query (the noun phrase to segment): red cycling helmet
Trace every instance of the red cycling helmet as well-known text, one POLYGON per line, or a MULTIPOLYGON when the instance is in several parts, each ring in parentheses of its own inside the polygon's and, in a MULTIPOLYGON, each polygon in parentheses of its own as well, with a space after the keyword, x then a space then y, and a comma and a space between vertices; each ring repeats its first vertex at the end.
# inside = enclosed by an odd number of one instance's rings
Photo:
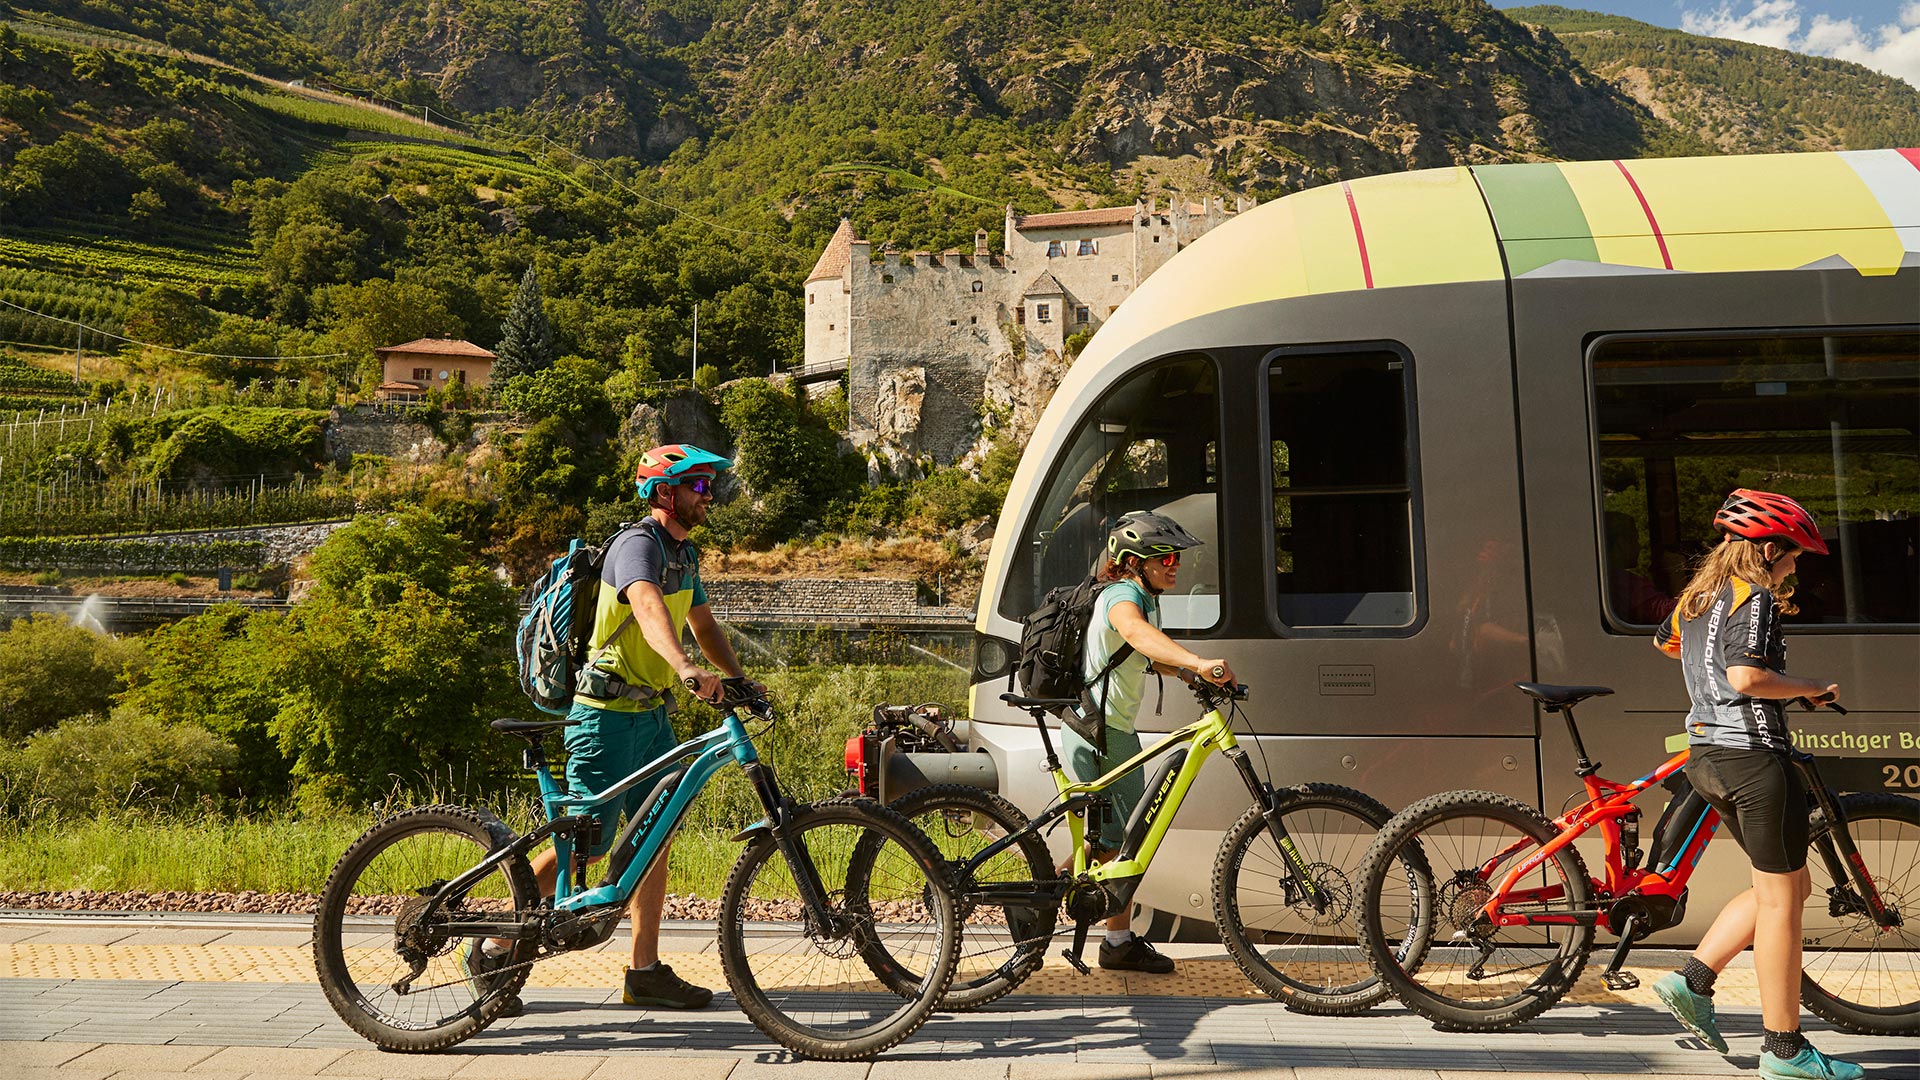
POLYGON ((1742 488, 1733 491, 1715 516, 1714 524, 1717 529, 1734 537, 1757 543, 1772 540, 1787 543, 1802 551, 1825 555, 1829 553, 1814 518, 1796 501, 1786 496, 1742 488))
POLYGON ((719 471, 732 468, 733 463, 725 458, 689 444, 667 444, 650 449, 643 454, 637 467, 635 479, 639 496, 648 502, 659 487, 676 485, 699 476, 714 478, 719 471))

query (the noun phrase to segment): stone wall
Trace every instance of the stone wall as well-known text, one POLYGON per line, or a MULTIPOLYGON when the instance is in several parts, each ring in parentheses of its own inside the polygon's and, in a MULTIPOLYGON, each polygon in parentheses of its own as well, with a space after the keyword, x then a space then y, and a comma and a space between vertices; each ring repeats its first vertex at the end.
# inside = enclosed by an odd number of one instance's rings
POLYGON ((817 614, 841 613, 909 616, 924 611, 918 599, 918 586, 914 581, 895 579, 822 579, 790 578, 764 579, 727 577, 702 580, 712 607, 723 618, 730 612, 817 614))
POLYGON ((347 521, 327 522, 121 537, 117 539, 163 545, 196 544, 223 541, 259 541, 265 545, 262 565, 267 566, 286 564, 311 552, 335 531, 345 526, 347 521))
MULTIPOLYGON (((361 405, 348 408, 334 407, 324 425, 325 453, 329 459, 345 464, 356 454, 371 454, 423 463, 438 461, 448 453, 448 446, 429 427, 411 418, 406 411, 361 405)), ((470 447, 481 445, 490 430, 509 421, 507 413, 471 413, 474 429, 464 445, 470 447)))

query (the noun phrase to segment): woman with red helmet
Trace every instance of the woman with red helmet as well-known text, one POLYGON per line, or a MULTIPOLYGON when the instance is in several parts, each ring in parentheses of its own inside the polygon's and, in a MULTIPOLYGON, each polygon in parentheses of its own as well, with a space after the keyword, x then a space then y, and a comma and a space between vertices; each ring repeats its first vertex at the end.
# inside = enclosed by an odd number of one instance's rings
POLYGON ((1691 706, 1687 719, 1690 749, 1686 778, 1715 809, 1752 864, 1753 887, 1733 899, 1717 917, 1684 967, 1657 980, 1654 992, 1684 1025, 1721 1054, 1729 1049, 1714 1020, 1713 990, 1719 971, 1751 944, 1765 1031, 1759 1072, 1772 1080, 1857 1080, 1865 1074, 1858 1065, 1822 1055, 1799 1032, 1803 906, 1812 888, 1807 868, 1809 809, 1807 795, 1788 757, 1793 748, 1784 715, 1785 703, 1796 698, 1825 703, 1837 699, 1839 685, 1787 675, 1781 617, 1797 613, 1789 583, 1799 555, 1828 553, 1813 517, 1791 497, 1739 488, 1729 496, 1713 520, 1723 539, 1701 562, 1655 639, 1660 650, 1681 660, 1691 706))

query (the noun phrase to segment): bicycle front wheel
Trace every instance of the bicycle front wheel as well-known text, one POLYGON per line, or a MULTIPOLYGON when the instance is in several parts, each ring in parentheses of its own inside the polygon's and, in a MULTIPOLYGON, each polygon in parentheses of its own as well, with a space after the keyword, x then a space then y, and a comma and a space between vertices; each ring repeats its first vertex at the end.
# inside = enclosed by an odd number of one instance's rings
POLYGON ((1324 901, 1318 908, 1298 883, 1288 859, 1273 838, 1261 806, 1251 807, 1227 833, 1216 859, 1213 884, 1216 927, 1234 960, 1257 987, 1298 1012, 1320 1015, 1357 1015, 1386 997, 1387 987, 1371 972, 1358 942, 1360 927, 1358 897, 1362 858, 1379 830, 1391 816, 1385 806, 1359 791, 1332 784, 1308 784, 1280 791, 1280 818, 1310 881, 1324 901))
POLYGON ((383 1049, 416 1052, 445 1049, 484 1029, 505 1010, 526 979, 536 945, 517 941, 504 961, 494 960, 491 974, 474 978, 468 965, 481 940, 452 936, 445 927, 452 919, 532 913, 540 901, 536 880, 523 857, 508 858, 462 894, 429 904, 448 880, 472 867, 511 838, 511 831, 492 814, 454 806, 433 806, 406 811, 376 824, 348 847, 325 883, 314 925, 314 950, 319 983, 329 1003, 349 1027, 383 1049))
POLYGON ((832 800, 798 809, 786 831, 795 856, 811 866, 793 866, 770 831, 759 834, 739 857, 724 886, 719 921, 719 949, 725 975, 737 1003, 760 1030, 800 1056, 823 1060, 854 1060, 874 1056, 911 1035, 929 1017, 953 975, 961 944, 957 909, 939 852, 907 819, 869 799, 832 800), (915 993, 903 999, 872 973, 885 956, 920 974, 915 993), (870 834, 878 839, 869 872, 857 880, 848 875, 856 846, 870 834), (828 910, 814 913, 803 903, 797 881, 810 872, 816 880, 828 910))
POLYGON ((1810 1011, 1842 1029, 1866 1035, 1920 1035, 1920 801, 1890 793, 1844 795, 1842 804, 1849 821, 1848 828, 1867 873, 1885 905, 1900 916, 1898 926, 1878 927, 1849 873, 1834 881, 1818 848, 1829 827, 1816 809, 1812 826, 1813 849, 1808 862, 1813 888, 1804 908, 1802 1001, 1810 1011))
POLYGON ((1535 922, 1497 927, 1481 914, 1498 884, 1557 835, 1553 825, 1533 807, 1495 792, 1461 791, 1433 796, 1408 807, 1386 824, 1365 856, 1362 871, 1362 941, 1371 967, 1404 1004, 1445 1030, 1497 1031, 1537 1016, 1572 989, 1584 968, 1592 939, 1590 883, 1584 863, 1569 844, 1515 882, 1501 913, 1529 915, 1535 922))
MULTIPOLYGON (((995 793, 960 785, 935 785, 915 790, 889 804, 927 835, 946 863, 959 905, 963 942, 958 968, 939 1006, 948 1010, 976 1009, 1010 992, 1041 967, 1056 924, 1058 901, 1039 896, 1040 884, 1058 877, 1044 841, 1026 830, 1029 823, 1017 808, 995 793), (983 849, 1005 837, 1018 834, 1016 842, 990 859, 968 866, 983 849)), ((903 997, 915 994, 925 975, 919 968, 875 949, 873 971, 903 997)), ((857 843, 849 881, 864 882, 872 876, 885 839, 871 832, 857 843)))

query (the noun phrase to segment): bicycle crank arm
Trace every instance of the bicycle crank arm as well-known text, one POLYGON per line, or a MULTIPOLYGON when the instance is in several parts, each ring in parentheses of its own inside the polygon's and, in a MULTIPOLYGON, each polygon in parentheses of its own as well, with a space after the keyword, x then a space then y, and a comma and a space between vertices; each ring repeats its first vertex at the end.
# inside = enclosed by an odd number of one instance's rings
POLYGON ((1071 947, 1062 951, 1061 955, 1081 975, 1090 975, 1090 969, 1081 957, 1086 944, 1090 922, 1078 920, 1075 925, 1073 943, 1071 947))

